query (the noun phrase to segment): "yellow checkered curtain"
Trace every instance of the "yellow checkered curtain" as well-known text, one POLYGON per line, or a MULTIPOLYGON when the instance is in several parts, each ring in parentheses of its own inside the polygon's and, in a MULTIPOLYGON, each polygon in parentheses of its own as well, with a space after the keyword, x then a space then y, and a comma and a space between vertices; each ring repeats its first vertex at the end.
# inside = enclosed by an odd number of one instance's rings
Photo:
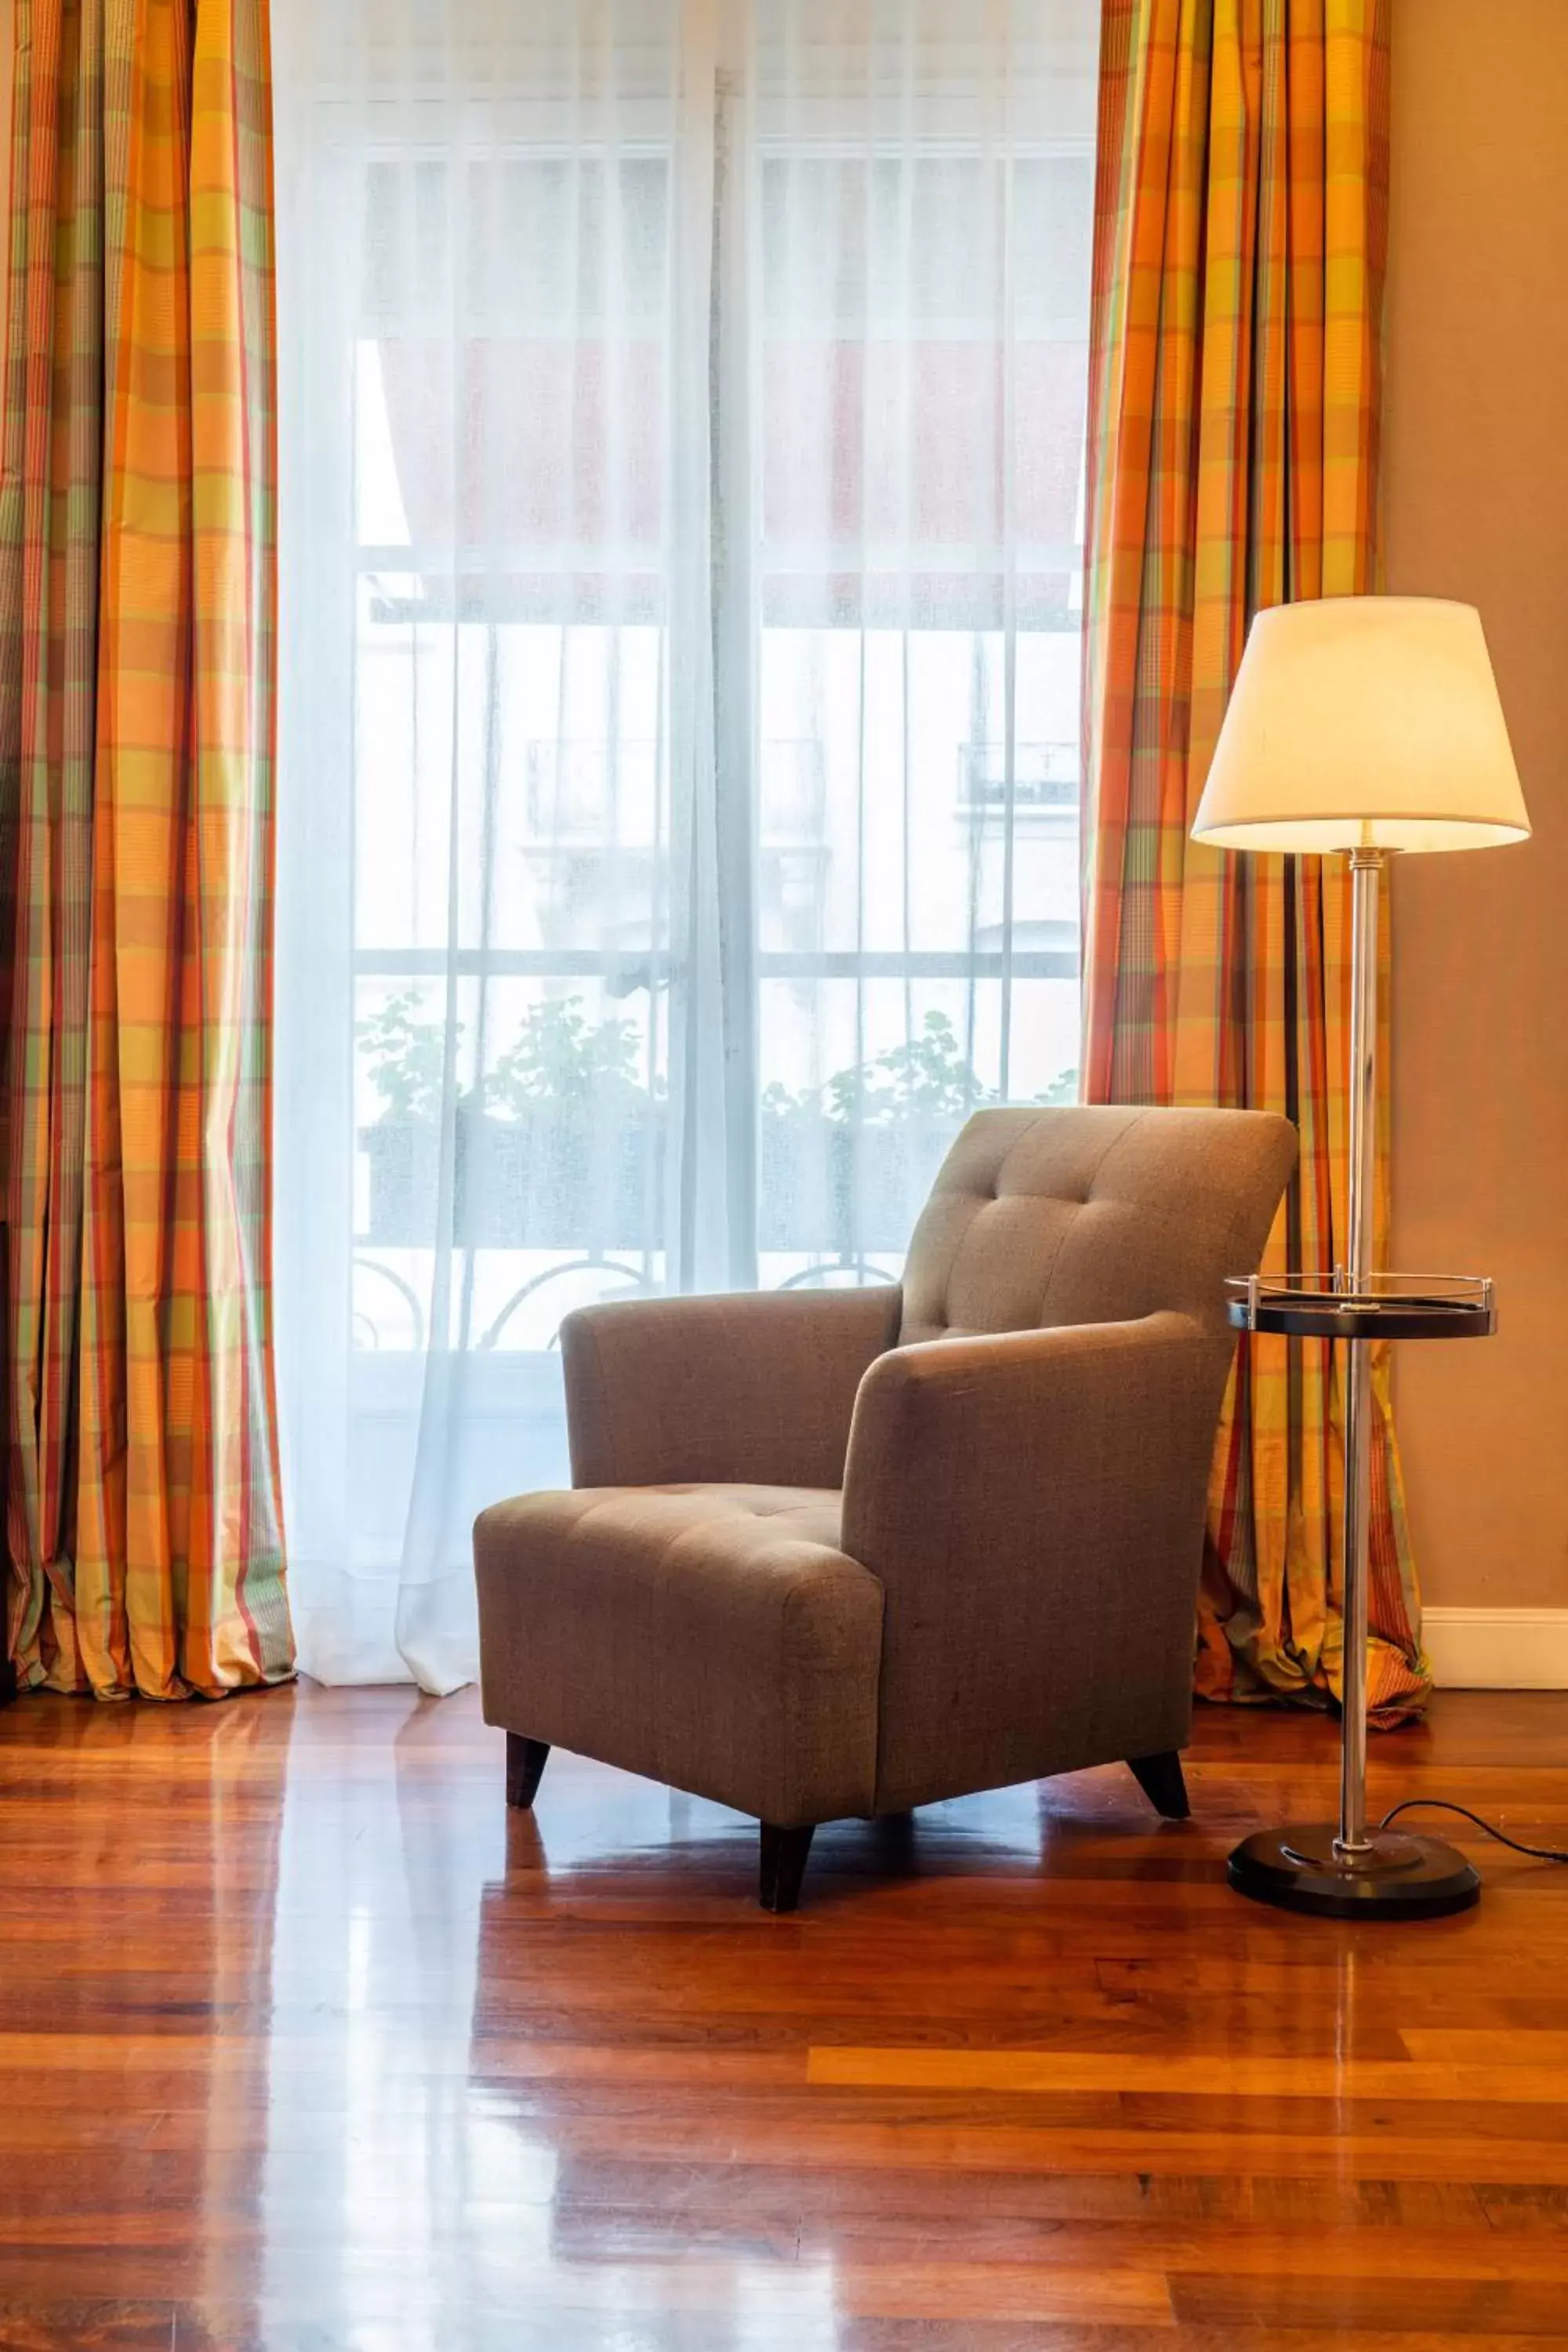
MULTIPOLYGON (((1381 318, 1385 257, 1388 127, 1388 0, 1107 0, 1104 16, 1093 307, 1088 582, 1085 1091, 1089 1101, 1243 1106, 1285 1112, 1300 1128, 1302 1167, 1269 1244, 1269 1269, 1331 1267, 1343 1244, 1350 909, 1348 873, 1339 860, 1224 856, 1188 836, 1251 614, 1285 600, 1366 592, 1375 584, 1381 318)), ((1262 1338, 1243 1344, 1224 1412, 1214 1469, 1196 1685, 1214 1698, 1324 1700, 1340 1687, 1339 1545, 1342 1492, 1342 1397, 1330 1348, 1262 1338)), ((1389 1722, 1423 1706, 1429 1689, 1384 1361, 1377 1370, 1370 1688, 1374 1717, 1389 1722)))
POLYGON ((0 545, 0 818, 4 819, 7 1279, 3 1347, 8 1444, 9 1637, 24 1685, 168 1698, 280 1679, 292 1670, 279 1507, 268 1297, 274 562, 273 358, 269 101, 266 0, 14 0, 16 70, 0 545))

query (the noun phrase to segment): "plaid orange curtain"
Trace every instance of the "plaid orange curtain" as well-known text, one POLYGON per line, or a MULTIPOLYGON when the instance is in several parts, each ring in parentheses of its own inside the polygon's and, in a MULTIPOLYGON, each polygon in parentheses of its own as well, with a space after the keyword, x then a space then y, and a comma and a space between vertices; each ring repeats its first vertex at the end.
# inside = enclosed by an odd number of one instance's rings
MULTIPOLYGON (((1388 142, 1388 0, 1105 0, 1093 303, 1087 654, 1086 1098, 1096 1101, 1244 1106, 1286 1112, 1301 1133, 1302 1166, 1270 1244, 1268 1268, 1332 1266, 1344 1235, 1350 908, 1348 869, 1339 860, 1227 856, 1193 845, 1188 835, 1251 615, 1260 606, 1374 586, 1388 142)), ((1210 1697, 1322 1699, 1340 1686, 1339 1542, 1342 1494, 1342 1399, 1330 1348, 1260 1338, 1242 1345, 1215 1460, 1196 1684, 1210 1697)), ((1384 1361, 1377 1367, 1370 1688, 1374 1716, 1389 1722, 1423 1706, 1428 1690, 1384 1361)))
POLYGON ((284 1678, 291 1670, 276 1454, 268 1295, 274 562, 273 344, 268 68, 265 0, 16 0, 8 332, 0 492, 0 820, 4 820, 4 1091, 8 1254, 3 1363, 8 1427, 9 1633, 24 1685, 169 1698, 284 1678))

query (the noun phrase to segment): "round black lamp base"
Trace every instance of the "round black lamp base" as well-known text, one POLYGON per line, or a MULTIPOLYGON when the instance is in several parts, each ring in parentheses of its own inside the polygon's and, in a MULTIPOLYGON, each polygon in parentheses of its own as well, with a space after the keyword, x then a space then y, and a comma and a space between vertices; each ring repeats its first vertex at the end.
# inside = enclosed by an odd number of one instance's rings
POLYGON ((1481 1882, 1476 1869, 1456 1850, 1439 1839, 1374 1832, 1368 1855, 1342 1860, 1334 1853, 1335 1830, 1328 1825, 1257 1832, 1234 1850, 1227 1862, 1229 1883, 1239 1893, 1276 1906, 1335 1918, 1429 1918, 1465 1910, 1479 1902, 1481 1882))

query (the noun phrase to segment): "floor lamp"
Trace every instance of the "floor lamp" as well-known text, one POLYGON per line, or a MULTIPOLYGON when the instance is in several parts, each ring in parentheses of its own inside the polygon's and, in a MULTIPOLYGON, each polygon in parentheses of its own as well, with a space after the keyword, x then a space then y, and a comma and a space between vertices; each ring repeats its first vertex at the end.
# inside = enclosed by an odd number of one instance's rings
POLYGON ((1365 1796, 1369 1534, 1372 1430, 1371 1350, 1380 1339, 1484 1337, 1496 1328, 1490 1282, 1479 1278, 1400 1276, 1373 1269, 1373 1237, 1379 897, 1391 854, 1475 848, 1527 839, 1530 825, 1479 615, 1469 605, 1424 598, 1347 597, 1271 607, 1254 620, 1193 829, 1194 839, 1232 851, 1348 855, 1352 882, 1347 1250, 1341 1266, 1231 1284, 1230 1318, 1239 1328, 1343 1342, 1348 1357, 1342 1578, 1343 1642, 1341 1797, 1338 1824, 1262 1831, 1247 1839, 1229 1858, 1229 1880, 1241 1893, 1287 1907, 1340 1916, 1426 1916, 1463 1909, 1479 1899, 1479 1876, 1445 1841, 1368 1828, 1365 1796))

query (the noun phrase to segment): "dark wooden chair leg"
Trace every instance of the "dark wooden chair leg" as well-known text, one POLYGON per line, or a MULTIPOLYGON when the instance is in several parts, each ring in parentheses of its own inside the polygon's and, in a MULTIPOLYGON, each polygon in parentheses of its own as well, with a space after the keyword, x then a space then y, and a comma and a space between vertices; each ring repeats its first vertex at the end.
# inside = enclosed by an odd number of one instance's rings
POLYGON ((550 1751, 549 1744, 532 1740, 509 1731, 506 1735, 506 1801, 510 1808, 531 1810, 550 1751))
POLYGON ((1159 1813, 1168 1820, 1184 1820, 1190 1817, 1190 1807, 1180 1757, 1176 1751, 1167 1751, 1138 1759, 1129 1759, 1130 1767, 1145 1796, 1159 1813))
POLYGON ((806 1862, 814 1833, 814 1826, 782 1828, 764 1822, 761 1824, 759 1902, 764 1910, 777 1914, 792 1913, 797 1907, 806 1862))

